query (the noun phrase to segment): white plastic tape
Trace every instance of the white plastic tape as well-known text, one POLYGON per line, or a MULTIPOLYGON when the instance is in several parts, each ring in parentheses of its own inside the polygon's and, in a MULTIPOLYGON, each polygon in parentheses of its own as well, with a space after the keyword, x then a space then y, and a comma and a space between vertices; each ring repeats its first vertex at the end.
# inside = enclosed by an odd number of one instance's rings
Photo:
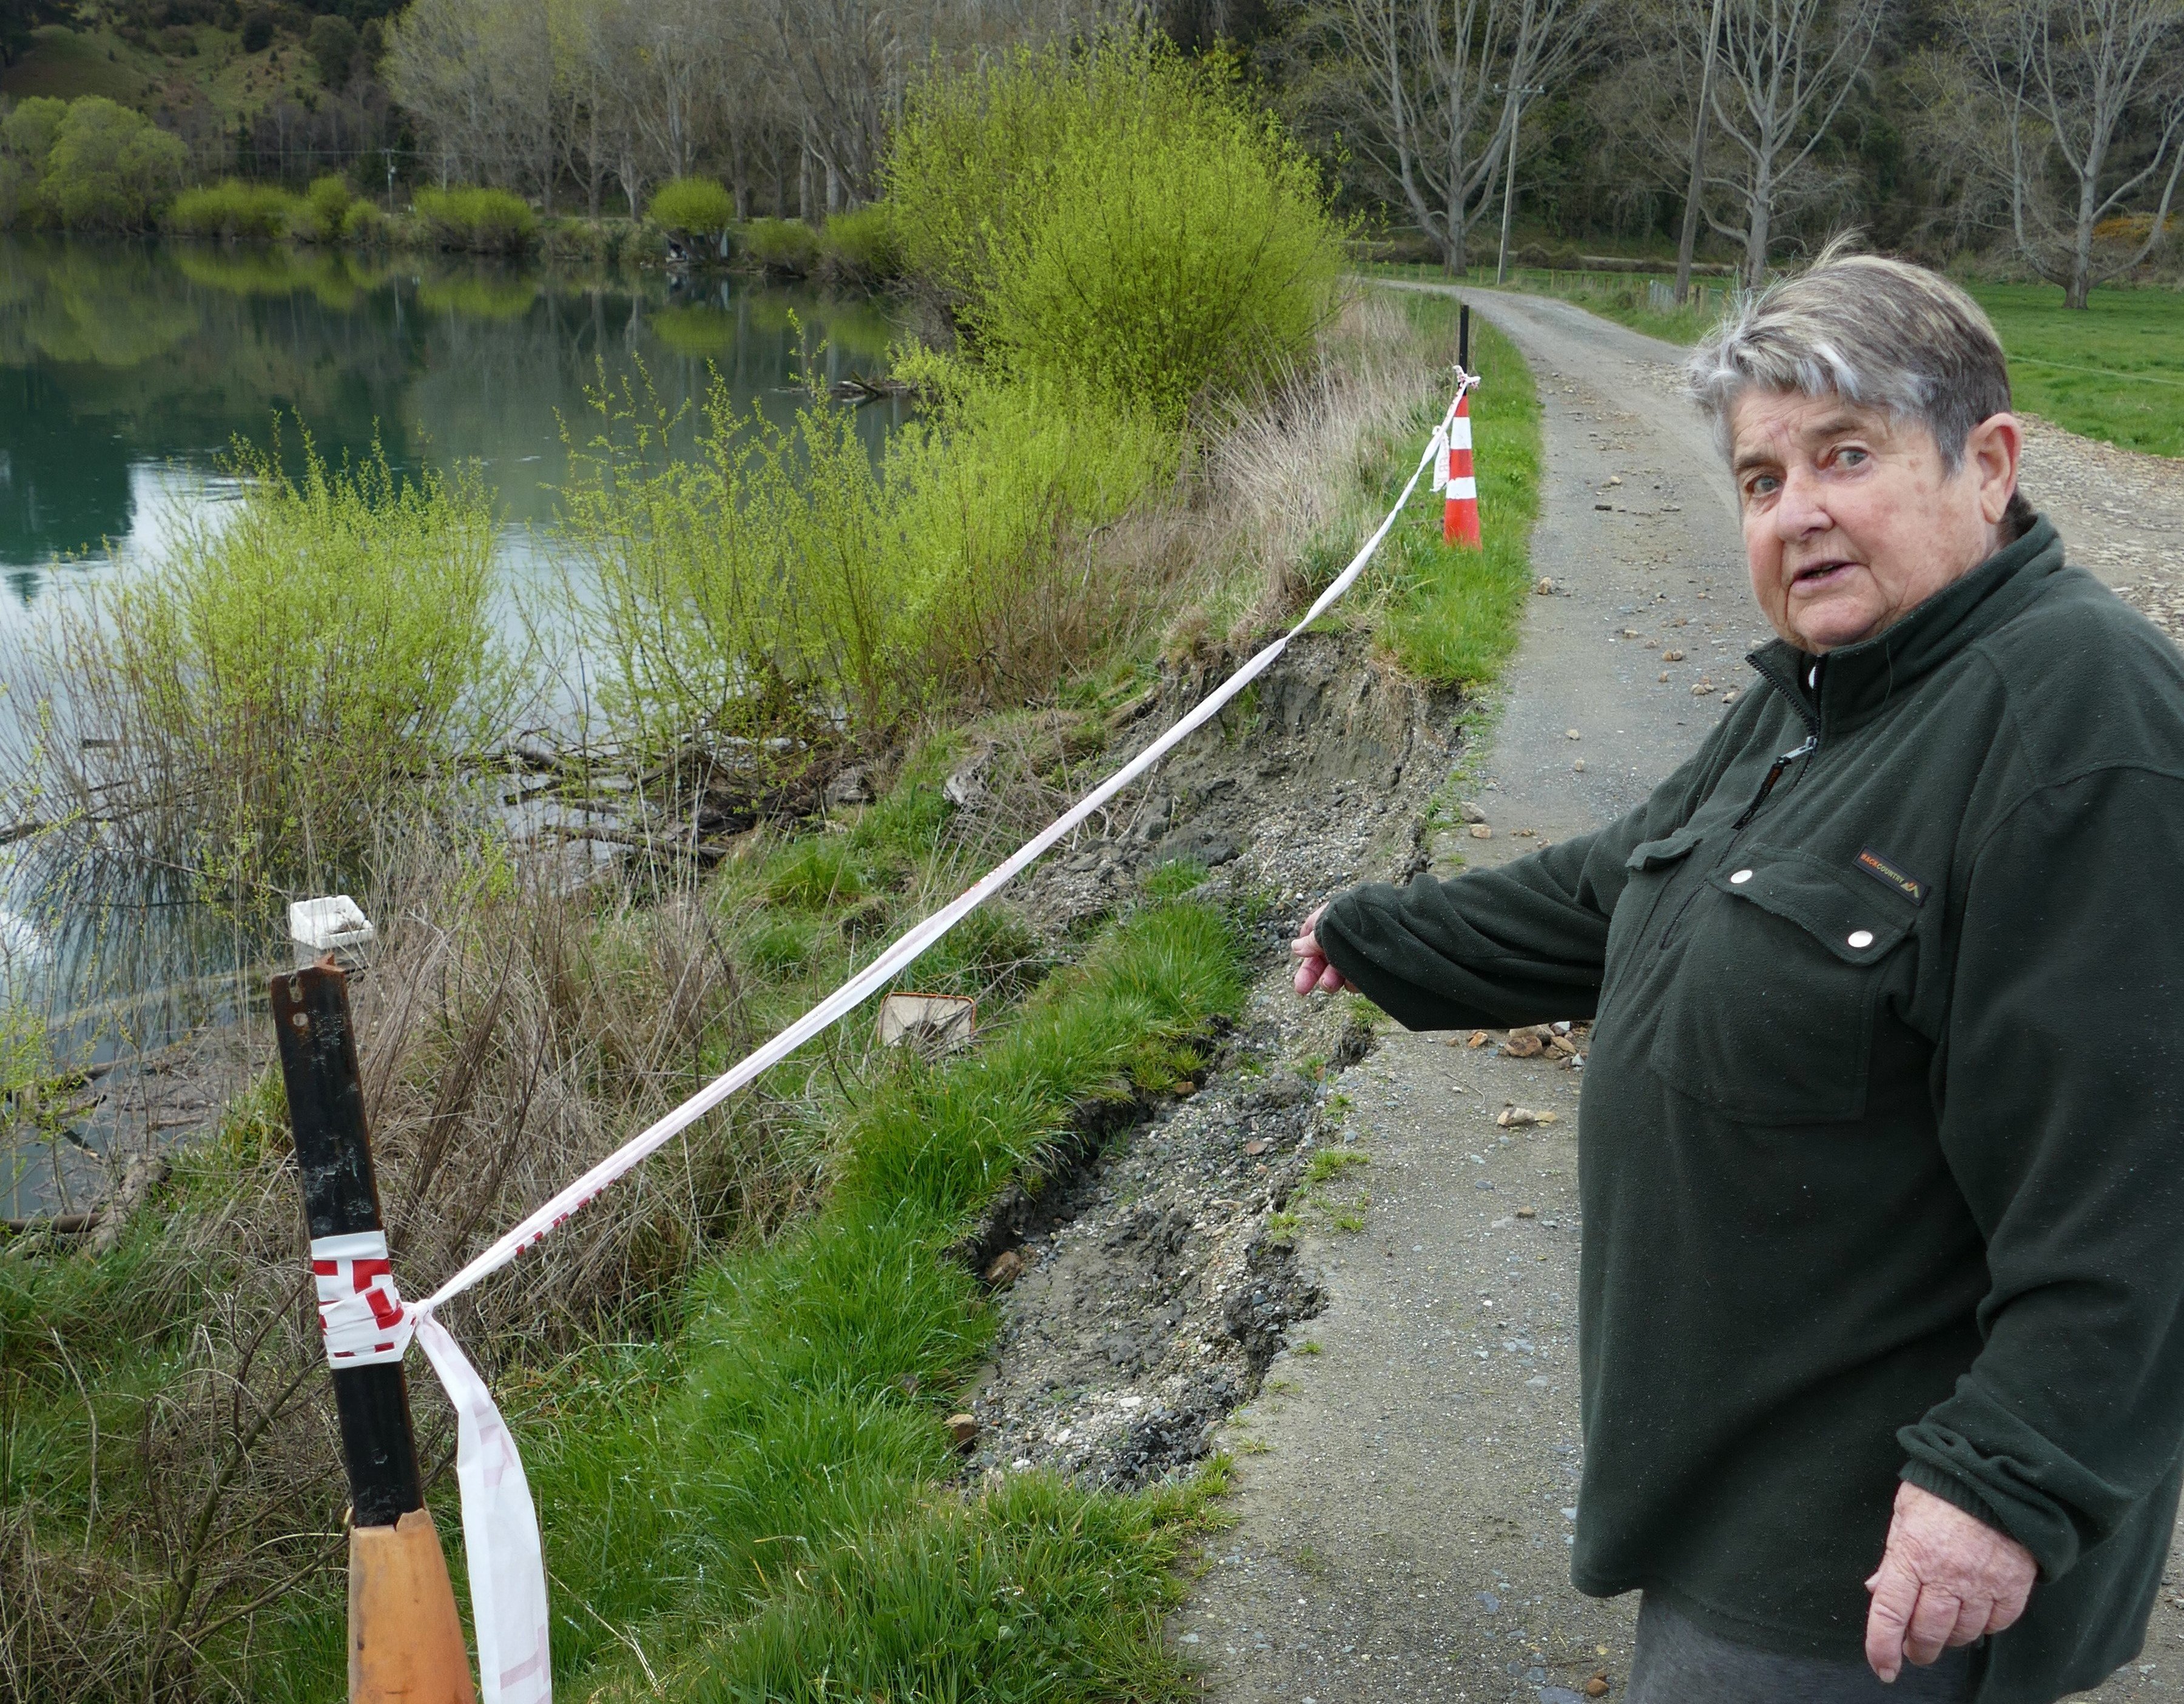
MULTIPOLYGON (((951 902, 893 941, 872 964, 711 1083, 558 1192, 470 1260, 428 1298, 408 1307, 404 1330, 413 1330, 459 1416, 458 1472, 483 1704, 548 1704, 551 1693, 547 1595, 535 1511, 512 1437, 484 1383, 433 1313, 535 1244, 672 1138, 864 1003, 978 906, 1208 722, 1353 586, 1430 470, 1446 467, 1448 431, 1457 402, 1452 402, 1394 506, 1345 568, 1289 631, 1266 646, 1133 760, 951 902)), ((1457 401, 1478 382, 1459 369, 1457 401)))
POLYGON ((342 1369, 402 1360, 415 1324, 395 1287, 384 1233, 377 1231, 312 1239, 309 1247, 320 1325, 329 1365, 342 1369))
POLYGON ((435 1320, 426 1316, 415 1328, 419 1344, 454 1405, 458 1422, 457 1475, 483 1704, 547 1704, 551 1698, 550 1638, 543 1556, 534 1508, 515 1444, 487 1387, 451 1335, 435 1320))
POLYGON ((1438 427, 1427 451, 1429 461, 1434 474, 1432 489, 1436 495, 1444 491, 1448 479, 1449 422, 1446 421, 1438 427))

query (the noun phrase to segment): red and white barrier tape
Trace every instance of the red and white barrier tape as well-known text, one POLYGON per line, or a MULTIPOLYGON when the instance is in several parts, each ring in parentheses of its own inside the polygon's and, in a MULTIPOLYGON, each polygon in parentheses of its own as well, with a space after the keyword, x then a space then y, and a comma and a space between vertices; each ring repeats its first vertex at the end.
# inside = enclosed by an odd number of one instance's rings
POLYGON ((858 974, 727 1072, 562 1189, 490 1244, 423 1300, 404 1305, 394 1289, 382 1237, 324 1239, 313 1244, 315 1275, 322 1259, 330 1270, 319 1277, 320 1310, 332 1360, 338 1341, 343 1367, 398 1358, 413 1334, 454 1403, 459 1426, 457 1467, 483 1704, 545 1704, 550 1700, 549 1631, 543 1560, 534 1509, 515 1443, 486 1386, 453 1338, 432 1316, 438 1309, 532 1247, 679 1133, 861 1005, 991 896, 1204 725, 1354 585, 1429 469, 1445 459, 1457 405, 1478 379, 1458 370, 1459 389, 1393 508, 1345 568, 1288 632, 1268 645, 1136 757, 951 902, 904 934, 858 974), (346 1245, 320 1256, 321 1243, 346 1245))

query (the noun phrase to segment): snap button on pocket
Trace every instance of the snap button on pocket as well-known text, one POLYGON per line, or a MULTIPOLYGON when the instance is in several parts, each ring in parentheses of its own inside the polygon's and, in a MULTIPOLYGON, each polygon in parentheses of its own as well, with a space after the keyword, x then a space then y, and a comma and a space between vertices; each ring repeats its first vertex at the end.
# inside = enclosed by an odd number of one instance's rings
POLYGON ((1875 938, 1871 930, 1861 929, 1851 933, 1847 938, 1848 944, 1852 949, 1862 950, 1871 946, 1875 938))
POLYGON ((1751 880, 1755 872, 1747 867, 1734 873, 1728 878, 1732 884, 1741 886, 1751 880))

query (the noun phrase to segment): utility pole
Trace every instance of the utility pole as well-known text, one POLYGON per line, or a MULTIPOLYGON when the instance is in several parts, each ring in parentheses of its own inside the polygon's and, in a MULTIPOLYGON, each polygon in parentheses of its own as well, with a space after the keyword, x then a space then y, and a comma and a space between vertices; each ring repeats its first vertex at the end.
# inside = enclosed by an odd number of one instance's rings
POLYGON ((365 1117, 346 975, 332 955, 338 947, 370 940, 370 926, 347 898, 303 902, 291 908, 291 930, 309 963, 271 978, 270 995, 311 1249, 310 1265, 329 1352, 350 1502, 348 1698, 357 1704, 475 1704, 469 1662, 443 1552, 424 1500, 401 1354, 407 1340, 401 1302, 393 1294, 365 1117), (332 1327, 329 1309, 358 1316, 363 1328, 354 1346, 332 1327))
POLYGON ((1545 86, 1534 85, 1513 86, 1495 84, 1496 92, 1509 93, 1511 116, 1509 127, 1508 155, 1496 280, 1498 288, 1506 279, 1515 187, 1522 103, 1524 98, 1545 93, 1545 86))
POLYGON ((1713 0, 1702 59, 1702 77, 1693 127, 1691 171, 1680 235, 1675 286, 1675 302, 1680 307, 1688 303, 1702 179, 1702 161, 1710 96, 1711 75, 1722 18, 1724 0, 1713 0))

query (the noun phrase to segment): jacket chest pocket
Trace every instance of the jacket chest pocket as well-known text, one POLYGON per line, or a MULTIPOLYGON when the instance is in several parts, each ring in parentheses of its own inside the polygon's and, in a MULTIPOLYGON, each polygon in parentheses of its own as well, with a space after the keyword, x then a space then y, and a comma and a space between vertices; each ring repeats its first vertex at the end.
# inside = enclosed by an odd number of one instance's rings
POLYGON ((1674 956, 1670 973, 1660 984, 1658 1023, 1649 1058, 1653 1071, 1677 1092, 1739 1120, 1763 1124, 1824 1122, 1857 1118, 1864 1109, 1876 1003, 1886 974, 1881 965, 1910 930, 1914 908, 1866 879, 1784 848, 1756 845, 1711 875, 1677 916, 1652 922, 1654 937, 1640 946, 1674 956))

